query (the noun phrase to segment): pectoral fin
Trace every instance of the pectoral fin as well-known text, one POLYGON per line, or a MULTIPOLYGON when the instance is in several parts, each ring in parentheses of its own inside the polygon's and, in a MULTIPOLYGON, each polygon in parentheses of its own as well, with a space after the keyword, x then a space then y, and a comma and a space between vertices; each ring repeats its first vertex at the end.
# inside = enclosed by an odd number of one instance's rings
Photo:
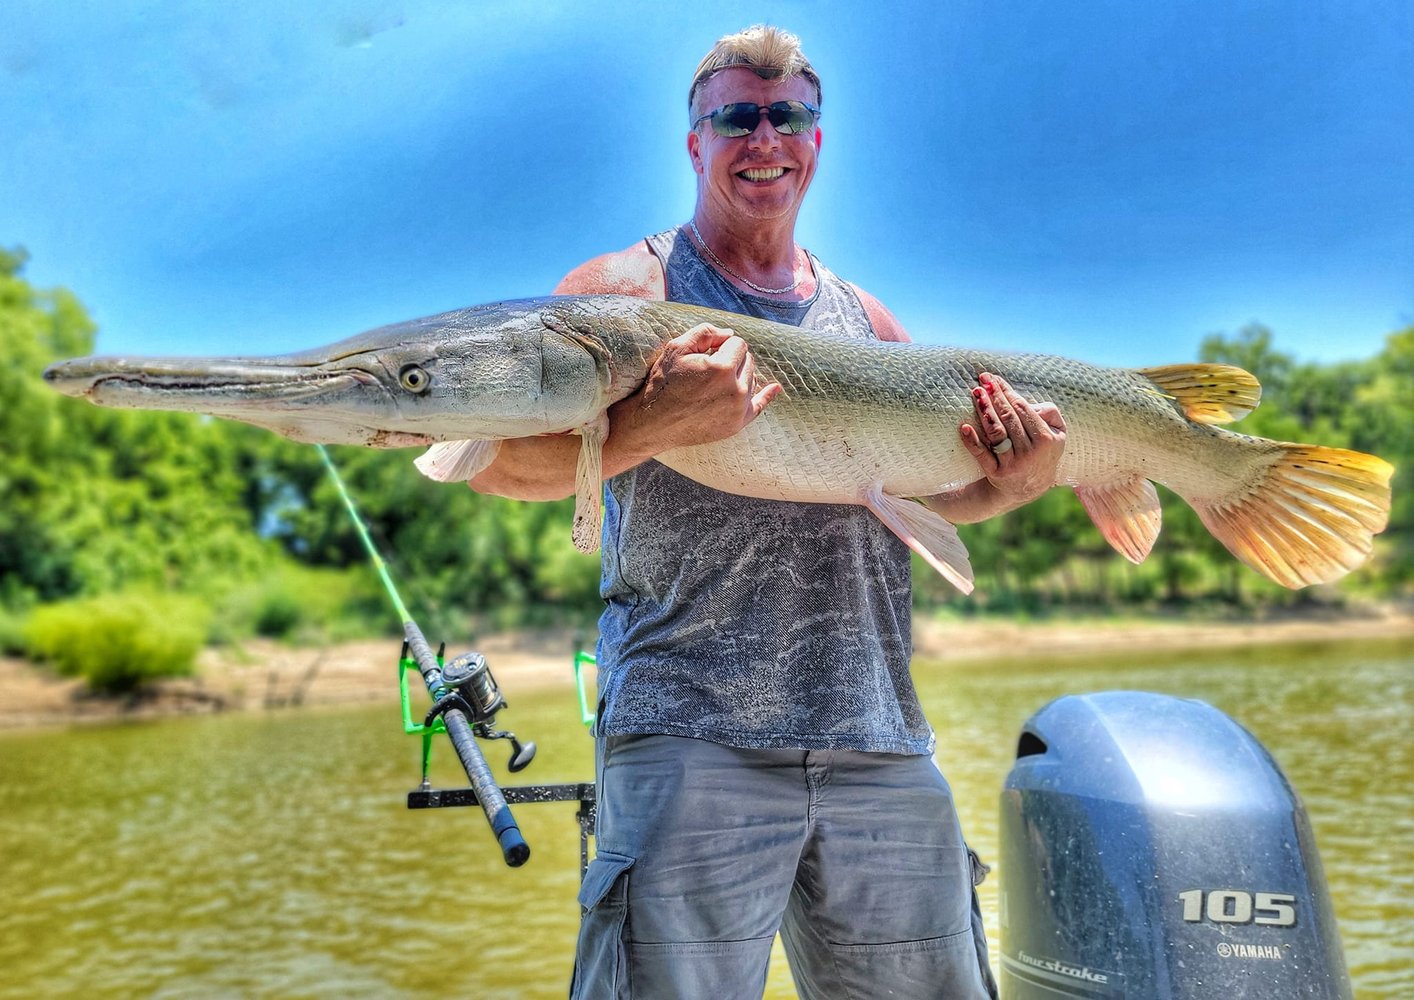
POLYGON ((917 502, 885 494, 879 484, 875 484, 865 495, 863 502, 894 534, 965 595, 973 590, 973 573, 966 549, 953 525, 942 517, 917 502))
POLYGON ((595 421, 578 429, 582 439, 576 472, 576 502, 573 531, 574 544, 581 552, 592 552, 600 546, 602 514, 602 448, 609 431, 609 422, 606 412, 595 421))
POLYGON ((486 468, 495 460, 500 448, 500 440, 462 440, 442 442, 433 445, 414 461, 415 466, 427 477, 440 482, 467 482, 486 468))
POLYGON ((1161 511, 1159 499, 1152 483, 1140 476, 1124 482, 1103 486, 1076 486, 1074 490, 1092 520, 1108 543, 1133 563, 1141 563, 1148 555, 1159 533, 1161 525, 1161 511))

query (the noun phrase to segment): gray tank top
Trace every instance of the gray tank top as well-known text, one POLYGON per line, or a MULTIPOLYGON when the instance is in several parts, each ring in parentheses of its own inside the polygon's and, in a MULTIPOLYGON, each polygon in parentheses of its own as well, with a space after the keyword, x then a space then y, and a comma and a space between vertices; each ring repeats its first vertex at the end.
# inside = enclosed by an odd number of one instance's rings
MULTIPOLYGON (((909 673, 911 576, 908 549, 864 507, 770 501, 727 494, 699 484, 651 460, 606 482, 601 593, 607 604, 599 624, 599 734, 657 733, 693 737, 746 748, 836 748, 912 754, 931 753, 934 739, 921 710, 909 673)), ((738 292, 700 256, 690 237, 680 228, 646 238, 664 266, 668 300, 702 305, 855 338, 876 336, 855 291, 812 257, 818 289, 808 301, 789 304, 738 292)))

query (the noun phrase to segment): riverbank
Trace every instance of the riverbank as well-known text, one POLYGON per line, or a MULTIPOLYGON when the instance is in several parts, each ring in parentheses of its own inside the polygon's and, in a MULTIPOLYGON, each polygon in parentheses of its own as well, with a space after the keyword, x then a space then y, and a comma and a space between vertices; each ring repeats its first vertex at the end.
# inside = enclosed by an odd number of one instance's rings
MULTIPOLYGON (((298 648, 263 639, 203 652, 196 677, 164 681, 142 695, 124 699, 98 698, 86 692, 80 682, 59 678, 43 667, 18 659, 0 657, 0 730, 152 718, 229 711, 280 710, 361 703, 396 702, 396 639, 355 641, 322 648, 298 648)), ((1414 609, 1396 605, 1352 609, 1319 609, 1259 620, 1215 621, 1157 617, 1106 618, 1023 621, 1008 618, 922 619, 915 622, 915 651, 918 658, 958 663, 1014 658, 1103 656, 1136 649, 1163 651, 1371 639, 1407 639, 1414 643, 1414 609)), ((567 630, 506 632, 482 638, 475 647, 485 655, 506 692, 572 686, 571 660, 574 636, 567 630)))

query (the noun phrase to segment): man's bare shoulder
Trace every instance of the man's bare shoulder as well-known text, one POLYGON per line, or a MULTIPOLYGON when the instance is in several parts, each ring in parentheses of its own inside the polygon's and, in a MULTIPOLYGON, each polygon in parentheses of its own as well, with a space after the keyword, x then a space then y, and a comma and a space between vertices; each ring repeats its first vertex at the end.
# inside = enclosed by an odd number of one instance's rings
POLYGON ((858 286, 851 283, 851 287, 856 293, 880 340, 901 343, 911 343, 911 338, 896 317, 875 297, 858 286))
POLYGON ((665 299, 665 284, 662 265, 643 240, 625 249, 598 256, 575 268, 562 279, 554 290, 555 294, 620 294, 659 300, 665 299))

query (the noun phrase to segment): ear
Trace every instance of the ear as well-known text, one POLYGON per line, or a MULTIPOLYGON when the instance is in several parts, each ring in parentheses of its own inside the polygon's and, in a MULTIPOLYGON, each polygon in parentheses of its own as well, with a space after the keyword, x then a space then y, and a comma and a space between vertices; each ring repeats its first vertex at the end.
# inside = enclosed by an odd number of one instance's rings
POLYGON ((687 136, 687 148, 694 171, 700 175, 704 172, 701 153, 701 137, 696 129, 691 129, 687 136))
POLYGON ((817 125, 814 131, 814 139, 817 150, 817 155, 822 147, 822 143, 823 133, 819 126, 817 125))

